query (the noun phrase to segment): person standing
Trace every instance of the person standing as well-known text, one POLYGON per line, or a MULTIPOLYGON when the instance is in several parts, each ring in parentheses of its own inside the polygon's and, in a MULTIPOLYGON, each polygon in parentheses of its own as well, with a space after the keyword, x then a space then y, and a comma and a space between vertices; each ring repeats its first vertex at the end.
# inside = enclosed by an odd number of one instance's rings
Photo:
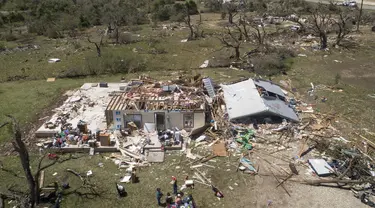
POLYGON ((177 178, 174 176, 172 176, 172 180, 171 183, 173 187, 173 194, 176 195, 177 195, 177 187, 178 189, 177 184, 177 178))
POLYGON ((125 197, 126 196, 126 192, 125 187, 121 185, 116 183, 116 187, 119 197, 125 197))
POLYGON ((191 194, 189 194, 190 204, 191 204, 191 208, 196 208, 196 204, 194 199, 191 194))
POLYGON ((173 202, 173 199, 169 192, 168 191, 166 198, 166 202, 167 208, 170 208, 173 202))
POLYGON ((161 199, 163 195, 163 193, 162 193, 160 188, 157 188, 156 191, 156 196, 158 204, 158 206, 162 206, 161 201, 161 199))
POLYGON ((177 194, 175 201, 175 204, 178 206, 176 207, 180 207, 182 204, 182 198, 181 194, 177 194))

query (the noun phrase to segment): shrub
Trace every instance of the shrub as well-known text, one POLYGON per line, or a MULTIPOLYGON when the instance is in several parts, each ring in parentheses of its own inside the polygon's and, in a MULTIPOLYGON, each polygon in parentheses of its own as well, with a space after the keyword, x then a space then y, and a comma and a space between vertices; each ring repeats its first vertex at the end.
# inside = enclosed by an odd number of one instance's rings
POLYGON ((119 36, 119 43, 123 44, 127 44, 131 43, 135 41, 131 33, 120 33, 119 36))
POLYGON ((6 47, 4 42, 0 42, 0 52, 6 50, 6 47))
POLYGON ((11 76, 8 76, 7 79, 8 82, 13 81, 25 80, 29 77, 26 75, 15 75, 11 76))
POLYGON ((204 6, 209 9, 210 12, 219 12, 222 8, 222 3, 220 1, 214 0, 205 0, 204 2, 204 6))
POLYGON ((2 39, 8 41, 13 41, 17 40, 17 38, 14 34, 8 33, 4 35, 3 35, 2 39))
POLYGON ((190 15, 194 15, 199 13, 198 10, 197 3, 196 5, 195 1, 191 0, 189 0, 185 2, 185 5, 188 9, 189 7, 189 13, 190 15))
POLYGON ((296 55, 295 51, 291 50, 292 49, 281 47, 283 48, 277 48, 272 51, 277 54, 278 54, 278 56, 282 59, 287 59, 293 57, 297 56, 296 55))
POLYGON ((152 36, 150 36, 147 42, 148 42, 148 46, 153 48, 154 46, 155 48, 156 44, 160 43, 160 40, 152 36))
POLYGON ((135 32, 143 30, 144 29, 140 26, 136 25, 137 26, 133 26, 129 27, 129 31, 135 32))
POLYGON ((75 40, 77 41, 73 41, 72 44, 75 50, 76 48, 76 50, 82 48, 82 44, 78 41, 80 40, 75 40))
POLYGON ((156 54, 154 55, 159 54, 166 54, 167 52, 165 48, 160 46, 158 46, 151 48, 152 49, 148 52, 151 54, 156 54))
POLYGON ((341 76, 338 72, 335 77, 335 85, 338 85, 339 84, 341 79, 341 76))
POLYGON ((146 62, 141 59, 137 54, 132 53, 124 55, 120 55, 113 52, 108 52, 103 54, 101 58, 94 56, 86 58, 86 63, 85 70, 87 74, 94 75, 105 74, 128 73, 133 72, 142 71, 146 69, 146 62))
POLYGON ((56 28, 50 28, 52 27, 48 28, 45 35, 49 38, 55 39, 60 38, 63 36, 58 32, 56 28))
POLYGON ((261 56, 254 57, 252 60, 252 63, 254 66, 252 71, 260 75, 271 76, 272 76, 283 73, 283 74, 287 72, 291 67, 293 63, 294 52, 288 49, 284 49, 280 48, 282 49, 277 49, 277 52, 272 52, 272 53, 261 56))
POLYGON ((65 71, 60 72, 60 74, 56 77, 59 78, 78 78, 83 77, 88 75, 90 74, 85 71, 81 69, 74 68, 70 68, 72 69, 69 69, 65 71))
POLYGON ((36 33, 38 35, 44 35, 44 34, 46 31, 44 25, 41 21, 32 21, 28 26, 28 32, 31 33, 36 33))
POLYGON ((25 20, 24 16, 21 13, 17 12, 12 12, 8 15, 7 19, 8 17, 8 21, 13 23, 16 22, 21 22, 25 20))

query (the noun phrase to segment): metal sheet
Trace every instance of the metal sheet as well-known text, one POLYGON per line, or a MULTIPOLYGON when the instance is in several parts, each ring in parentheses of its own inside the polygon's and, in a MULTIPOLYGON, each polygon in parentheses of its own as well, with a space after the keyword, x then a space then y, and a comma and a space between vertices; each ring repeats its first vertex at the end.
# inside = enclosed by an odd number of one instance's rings
POLYGON ((245 81, 237 83, 230 85, 221 85, 224 92, 224 98, 226 105, 227 111, 229 115, 229 119, 235 119, 248 116, 254 115, 263 112, 267 110, 262 100, 252 79, 250 79, 245 81))
POLYGON ((320 176, 328 176, 332 174, 333 172, 333 170, 329 165, 324 159, 309 159, 308 162, 313 169, 319 177, 320 176))
MULTIPOLYGON (((259 93, 253 80, 250 79, 248 80, 230 85, 221 85, 224 92, 224 98, 226 105, 228 114, 230 120, 235 119, 251 116, 259 115, 263 113, 271 113, 290 120, 295 121, 299 121, 298 117, 292 108, 291 108, 283 101, 279 99, 270 99, 261 97, 259 93)), ((280 88, 276 85, 272 86, 272 90, 282 92, 280 88), (277 87, 280 90, 276 90, 277 87)))
POLYGON ((262 80, 254 80, 254 83, 259 86, 264 88, 265 90, 281 96, 284 97, 285 97, 285 95, 282 90, 279 86, 271 82, 262 80))

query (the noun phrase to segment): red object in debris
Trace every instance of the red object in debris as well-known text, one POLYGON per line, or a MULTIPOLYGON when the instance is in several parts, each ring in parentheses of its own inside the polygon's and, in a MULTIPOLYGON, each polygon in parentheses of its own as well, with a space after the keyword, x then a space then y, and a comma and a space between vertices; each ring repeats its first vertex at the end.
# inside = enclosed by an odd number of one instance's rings
POLYGON ((162 151, 164 151, 164 145, 162 145, 161 148, 162 151))
POLYGON ((49 153, 48 156, 48 158, 52 160, 52 159, 56 159, 59 157, 55 154, 49 153))

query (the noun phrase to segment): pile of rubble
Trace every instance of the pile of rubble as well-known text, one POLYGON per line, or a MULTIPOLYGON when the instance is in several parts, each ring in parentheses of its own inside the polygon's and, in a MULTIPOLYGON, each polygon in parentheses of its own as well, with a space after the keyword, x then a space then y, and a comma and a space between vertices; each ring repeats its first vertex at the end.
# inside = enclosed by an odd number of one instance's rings
MULTIPOLYGON (((315 106, 306 103, 296 97, 290 88, 284 88, 289 94, 294 96, 285 100, 300 118, 300 122, 292 122, 285 119, 280 122, 267 122, 259 123, 252 118, 242 119, 243 122, 231 122, 228 118, 228 114, 223 95, 219 90, 211 105, 211 111, 213 119, 210 125, 196 135, 193 134, 195 148, 204 150, 211 149, 213 154, 205 158, 187 151, 187 157, 192 159, 194 163, 201 162, 198 166, 215 157, 230 155, 239 157, 238 171, 245 173, 272 176, 278 181, 277 187, 281 186, 289 196, 290 192, 282 185, 289 180, 295 182, 312 185, 333 184, 340 188, 351 188, 355 196, 361 199, 362 203, 372 204, 371 198, 375 183, 375 163, 370 154, 372 148, 375 148, 375 144, 368 139, 358 134, 359 140, 347 140, 334 125, 337 119, 335 114, 326 114, 313 111, 315 106), (221 154, 216 149, 212 148, 213 144, 223 144, 225 154, 221 154), (289 166, 290 170, 283 169, 282 164, 289 166), (264 166, 263 171, 259 172, 260 166, 264 166), (304 175, 298 174, 305 171, 304 175)), ((317 87, 313 86, 309 93, 313 95, 317 87)), ((326 101, 323 97, 322 102, 326 101)))

